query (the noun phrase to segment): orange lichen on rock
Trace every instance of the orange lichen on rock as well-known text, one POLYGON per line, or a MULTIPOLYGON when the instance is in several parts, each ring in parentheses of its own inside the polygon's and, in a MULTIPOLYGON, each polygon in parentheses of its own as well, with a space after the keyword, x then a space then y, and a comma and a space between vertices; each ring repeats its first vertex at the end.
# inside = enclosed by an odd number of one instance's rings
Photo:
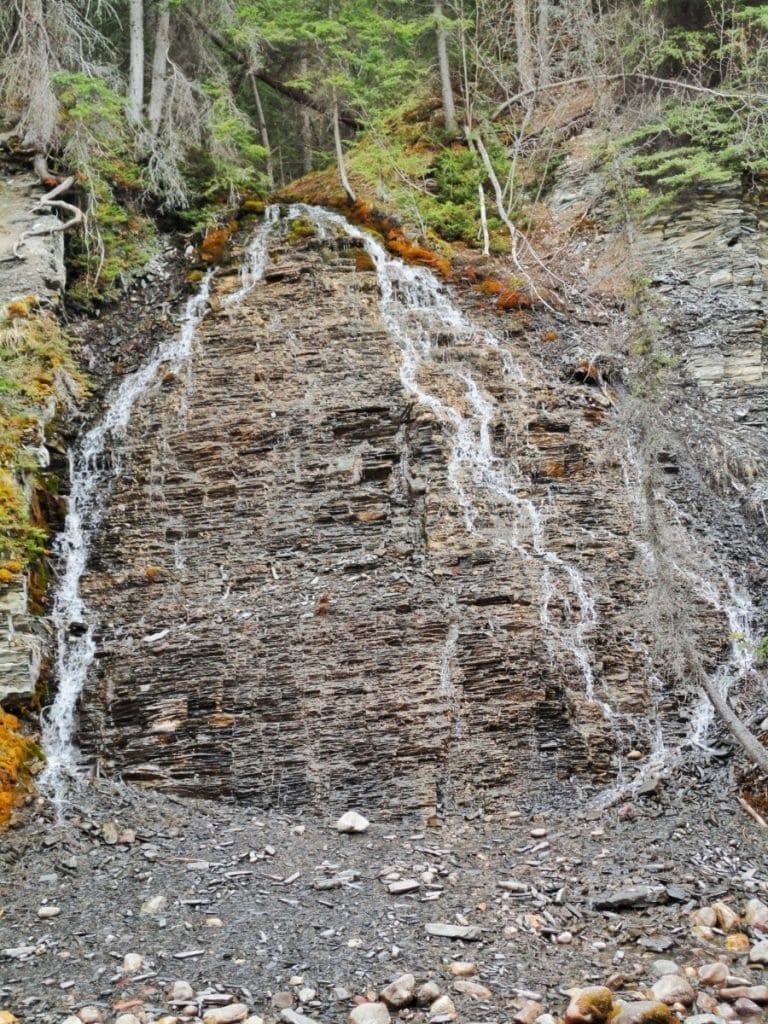
POLYGON ((22 794, 24 786, 28 783, 30 775, 28 767, 36 752, 35 744, 19 733, 20 723, 14 715, 0 710, 0 826, 7 824, 14 806, 22 794))
POLYGON ((222 259, 231 234, 229 227, 217 227, 209 230, 199 247, 198 251, 201 260, 210 264, 218 264, 222 259))
POLYGON ((11 321, 19 319, 26 319, 34 311, 39 309, 40 303, 38 296, 34 295, 29 295, 22 298, 13 300, 7 304, 5 311, 6 318, 11 321))

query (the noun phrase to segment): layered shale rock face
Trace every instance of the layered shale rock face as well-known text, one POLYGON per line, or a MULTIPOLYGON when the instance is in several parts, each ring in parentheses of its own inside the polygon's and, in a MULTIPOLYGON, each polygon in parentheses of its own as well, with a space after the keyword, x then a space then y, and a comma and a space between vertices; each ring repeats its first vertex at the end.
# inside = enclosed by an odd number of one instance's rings
MULTIPOLYGON (((31 295, 53 306, 58 303, 65 281, 63 234, 56 230, 60 222, 55 216, 32 211, 40 193, 39 183, 29 176, 3 174, 0 178, 0 307, 31 295), (34 229, 41 231, 49 229, 53 234, 36 234, 24 240, 20 258, 14 257, 14 249, 23 233, 34 229)), ((49 650, 50 640, 46 622, 29 611, 28 581, 20 575, 11 580, 0 580, 0 706, 16 706, 33 698, 43 657, 49 650)), ((26 499, 32 504, 37 469, 47 469, 48 453, 41 440, 56 411, 57 401, 45 402, 41 400, 37 421, 29 425, 28 434, 33 440, 23 449, 27 468, 17 474, 23 481, 26 499)), ((3 416, 16 414, 11 396, 1 410, 3 416)), ((61 390, 60 403, 65 404, 70 397, 61 390)))
MULTIPOLYGON (((380 283, 360 240, 329 233, 289 245, 275 237, 264 280, 241 305, 216 305, 200 331, 188 373, 164 378, 138 405, 98 536, 83 596, 100 619, 97 665, 83 697, 78 741, 85 751, 125 778, 179 793, 247 798, 269 805, 380 806, 399 814, 448 803, 544 798, 577 780, 607 778, 632 748, 650 751, 663 721, 668 743, 685 739, 689 726, 677 713, 690 697, 666 687, 648 612, 656 575, 637 524, 646 514, 640 456, 633 452, 625 412, 632 399, 622 371, 608 376, 579 355, 616 334, 622 318, 581 325, 560 319, 558 338, 535 328, 522 338, 498 319, 495 339, 449 324, 432 336, 429 351, 403 372, 403 342, 380 307, 380 283)), ((712 663, 728 658, 728 622, 703 600, 699 641, 712 663)), ((629 346, 625 323, 615 358, 629 346)), ((411 323, 427 314, 410 309, 411 323)))

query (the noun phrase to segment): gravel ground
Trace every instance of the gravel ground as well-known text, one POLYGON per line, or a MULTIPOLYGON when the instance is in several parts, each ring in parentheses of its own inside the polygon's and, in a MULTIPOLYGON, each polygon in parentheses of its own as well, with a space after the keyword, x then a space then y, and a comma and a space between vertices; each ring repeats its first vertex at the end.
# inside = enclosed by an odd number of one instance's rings
MULTIPOLYGON (((182 801, 99 781, 85 788, 64 821, 56 822, 43 804, 30 808, 25 820, 2 837, 0 864, 0 1006, 25 1022, 61 1021, 75 1012, 105 1020, 129 1011, 140 1022, 186 1013, 204 1016, 229 1001, 274 1021, 290 1007, 317 1021, 346 1021, 354 997, 377 991, 406 971, 420 984, 432 980, 453 1000, 461 1021, 501 1022, 514 1019, 530 998, 552 1013, 563 1013, 567 987, 605 983, 631 995, 651 985, 659 956, 696 968, 721 956, 727 936, 716 929, 708 942, 691 935, 689 911, 722 899, 738 912, 751 897, 768 898, 766 835, 728 796, 716 797, 712 784, 655 795, 603 811, 574 807, 536 814, 523 806, 502 816, 446 817, 423 824, 372 820, 363 834, 339 834, 334 821, 307 814, 260 813, 252 807, 182 801), (477 965, 471 980, 491 993, 454 990, 453 960, 477 965), (470 929, 468 940, 429 934, 430 922, 470 929)), ((746 948, 727 956, 732 972, 764 984, 766 966, 747 965, 746 948)), ((412 1009, 401 1014, 428 1021, 431 1011, 412 1009)))

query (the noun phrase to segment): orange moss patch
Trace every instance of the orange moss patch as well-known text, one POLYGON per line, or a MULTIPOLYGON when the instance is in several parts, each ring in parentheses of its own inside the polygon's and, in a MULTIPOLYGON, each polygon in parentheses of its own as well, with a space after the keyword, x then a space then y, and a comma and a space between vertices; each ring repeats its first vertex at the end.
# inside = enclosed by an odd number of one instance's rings
POLYGON ((208 231, 198 250, 201 261, 211 264, 218 264, 222 259, 231 234, 230 228, 228 226, 213 228, 208 231))
POLYGON ((392 252, 408 263, 427 267, 435 271, 445 278, 449 278, 451 274, 451 266, 449 260, 411 241, 398 229, 392 229, 386 234, 385 242, 388 250, 392 252))
POLYGON ((496 303, 497 310, 503 311, 512 310, 531 309, 533 304, 532 298, 528 293, 516 290, 508 290, 500 293, 497 298, 496 303))
POLYGON ((493 296, 499 295, 505 291, 505 287, 499 280, 491 278, 485 278, 487 279, 480 280, 476 287, 483 295, 493 296))
POLYGON ((23 794, 24 788, 28 785, 30 776, 28 767, 36 752, 35 743, 19 734, 19 719, 9 713, 0 710, 0 825, 7 824, 13 808, 23 794))
POLYGON ((39 298, 35 295, 30 295, 21 299, 17 299, 8 303, 5 312, 7 319, 11 321, 19 319, 27 319, 33 311, 39 308, 40 302, 39 298))
POLYGON ((359 272, 369 272, 375 270, 375 266, 373 261, 367 251, 360 249, 354 251, 354 257, 355 269, 359 272))

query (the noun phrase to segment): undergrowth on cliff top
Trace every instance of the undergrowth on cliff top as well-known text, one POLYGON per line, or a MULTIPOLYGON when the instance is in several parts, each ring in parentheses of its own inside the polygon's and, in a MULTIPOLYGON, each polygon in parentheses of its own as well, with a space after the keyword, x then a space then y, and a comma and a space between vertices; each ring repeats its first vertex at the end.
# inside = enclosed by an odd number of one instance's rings
POLYGON ((182 154, 139 144, 125 117, 125 100, 106 81, 79 73, 59 72, 52 77, 59 105, 63 147, 57 158, 64 172, 75 173, 81 204, 87 214, 86 229, 68 235, 69 300, 85 310, 115 299, 159 248, 154 214, 173 208, 180 225, 201 231, 215 221, 221 208, 227 211, 236 196, 245 191, 257 192, 263 187, 262 175, 255 169, 262 151, 256 141, 254 129, 230 107, 215 82, 203 86, 210 117, 206 127, 211 139, 186 138, 183 175, 176 168, 182 154))
POLYGON ((87 382, 73 361, 69 340, 53 317, 40 310, 36 296, 30 296, 10 303, 0 313, 0 584, 9 582, 31 561, 43 552, 47 535, 43 525, 33 521, 27 496, 22 481, 22 473, 39 468, 33 451, 45 442, 44 430, 65 395, 75 399, 84 394, 87 382))
MULTIPOLYGON (((679 22, 669 21, 671 8, 650 33, 639 33, 625 48, 625 56, 635 71, 667 80, 639 125, 619 142, 627 170, 636 179, 632 197, 640 213, 653 214, 694 188, 716 187, 730 181, 759 179, 768 174, 768 108, 765 85, 768 80, 768 7, 719 3, 714 0, 694 16, 694 7, 684 16, 679 10, 675 15, 679 22)), ((651 7, 661 10, 665 5, 658 0, 649 0, 651 7)))

